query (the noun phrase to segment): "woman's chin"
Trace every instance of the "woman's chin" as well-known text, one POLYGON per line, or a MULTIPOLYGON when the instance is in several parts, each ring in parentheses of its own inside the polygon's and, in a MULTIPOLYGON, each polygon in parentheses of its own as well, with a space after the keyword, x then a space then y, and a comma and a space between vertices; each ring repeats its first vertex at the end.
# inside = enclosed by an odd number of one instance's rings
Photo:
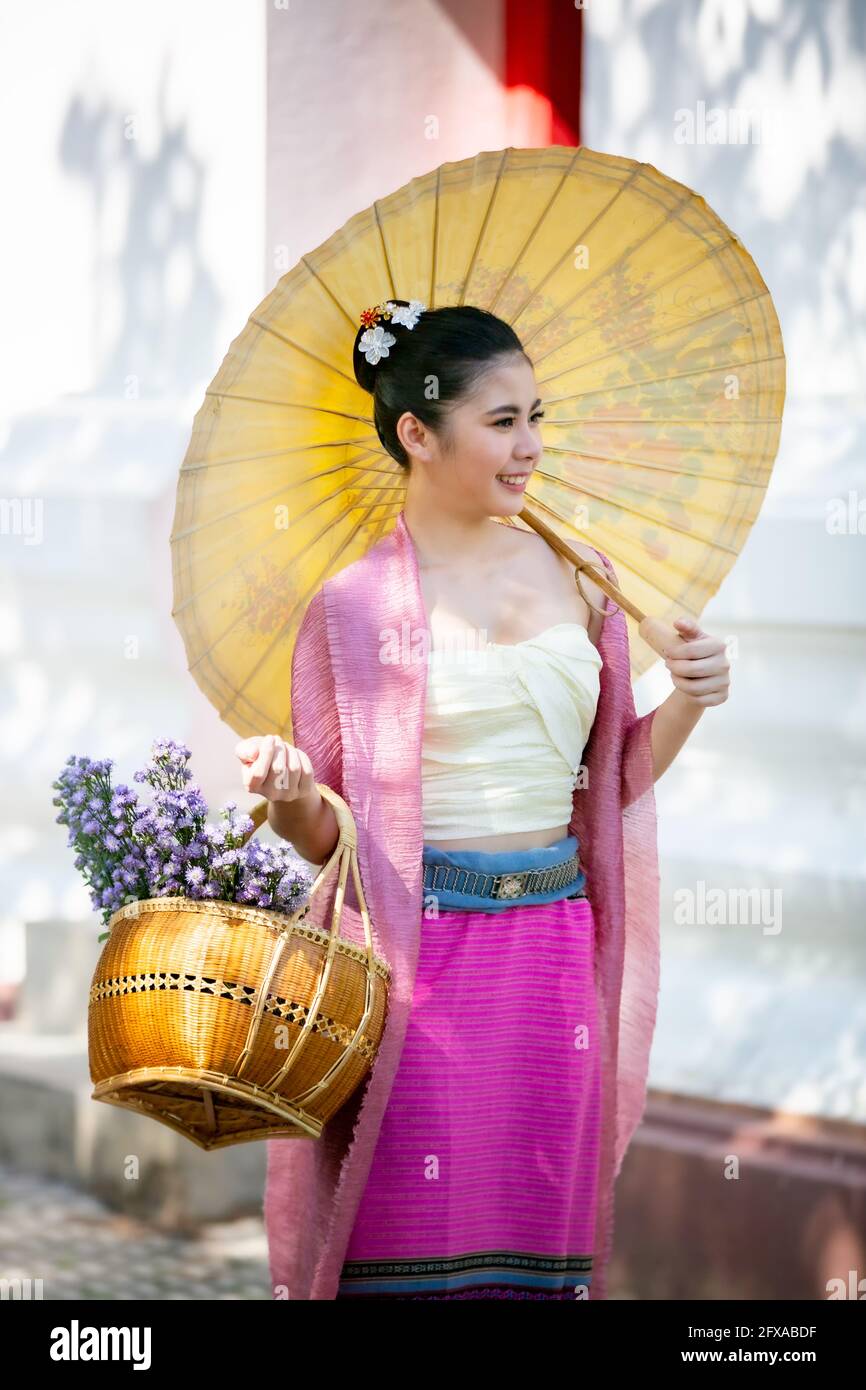
POLYGON ((508 487, 495 482, 492 515, 517 515, 524 508, 526 491, 525 487, 519 490, 508 487))

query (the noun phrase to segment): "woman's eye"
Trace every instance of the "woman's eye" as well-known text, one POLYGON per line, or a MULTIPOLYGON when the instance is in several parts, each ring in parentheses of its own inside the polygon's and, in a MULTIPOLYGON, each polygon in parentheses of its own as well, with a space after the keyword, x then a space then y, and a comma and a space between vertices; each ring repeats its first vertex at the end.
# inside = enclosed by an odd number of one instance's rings
MULTIPOLYGON (((533 422, 538 421, 544 418, 545 413, 543 410, 539 410, 530 417, 533 422)), ((507 424, 510 425, 513 421, 515 417, 503 417, 503 418, 493 423, 497 425, 507 424)))

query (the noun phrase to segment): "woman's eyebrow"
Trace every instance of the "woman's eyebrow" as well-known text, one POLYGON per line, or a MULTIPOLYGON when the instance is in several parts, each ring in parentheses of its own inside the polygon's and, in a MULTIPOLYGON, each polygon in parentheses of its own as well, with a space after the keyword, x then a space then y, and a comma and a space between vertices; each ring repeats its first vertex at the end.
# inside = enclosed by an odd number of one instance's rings
MULTIPOLYGON (((507 411, 513 414, 517 414, 521 411, 519 405, 510 404, 499 406, 484 413, 488 415, 507 411)), ((541 405, 541 398, 536 398, 529 410, 534 410, 536 406, 541 405)))

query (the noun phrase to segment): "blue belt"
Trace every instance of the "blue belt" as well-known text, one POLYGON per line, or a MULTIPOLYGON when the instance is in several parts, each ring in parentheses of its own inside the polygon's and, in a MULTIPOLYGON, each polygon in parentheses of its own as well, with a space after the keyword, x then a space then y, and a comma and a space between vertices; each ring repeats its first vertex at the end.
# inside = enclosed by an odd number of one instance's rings
POLYGON ((443 851, 425 843, 423 850, 423 887, 425 912, 434 903, 441 909, 475 910, 490 913, 501 912, 512 906, 549 903, 564 898, 585 897, 585 873, 580 869, 577 837, 567 836, 549 847, 489 852, 461 850, 443 851))

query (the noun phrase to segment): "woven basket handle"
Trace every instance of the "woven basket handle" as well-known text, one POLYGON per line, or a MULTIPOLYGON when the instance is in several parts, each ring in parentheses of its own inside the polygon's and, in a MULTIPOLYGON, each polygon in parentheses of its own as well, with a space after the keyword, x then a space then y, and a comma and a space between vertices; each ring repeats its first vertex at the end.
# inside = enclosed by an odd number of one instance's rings
MULTIPOLYGON (((324 799, 333 807, 338 824, 339 836, 333 851, 316 876, 310 891, 308 902, 312 900, 332 874, 339 872, 330 933, 332 941, 328 956, 328 971, 336 939, 339 935, 339 925, 348 874, 351 870, 357 900, 364 928, 369 970, 372 974, 374 963, 374 950, 370 917, 361 879, 357 855, 357 830, 351 810, 343 798, 325 784, 317 783, 317 788, 324 799)), ((244 837, 244 844, 267 819, 269 800, 263 800, 256 804, 248 813, 253 821, 253 827, 244 837)))
MULTIPOLYGON (((308 1007, 307 1019, 295 1044, 283 1064, 266 1083, 267 1089, 277 1089, 293 1064, 298 1050, 306 1043, 325 993, 335 957, 348 875, 351 871, 365 936, 367 971, 364 1009, 351 1043, 313 1090, 294 1097, 294 1101, 305 1100, 329 1082, 347 1063, 368 1026, 372 1014, 374 997, 371 985, 376 966, 371 922, 362 884, 357 856, 357 832, 353 816, 347 803, 326 784, 316 783, 320 795, 334 808, 339 830, 339 837, 332 853, 316 875, 308 896, 306 906, 288 918, 286 923, 293 923, 308 910, 310 904, 331 876, 337 874, 337 879, 327 949, 322 962, 317 986, 308 1007)), ((288 938, 287 932, 281 932, 260 988, 246 1043, 236 1068, 239 1076, 249 1059, 267 994, 288 938)), ((269 800, 262 800, 249 813, 254 826, 244 838, 244 843, 267 818, 269 800)))

